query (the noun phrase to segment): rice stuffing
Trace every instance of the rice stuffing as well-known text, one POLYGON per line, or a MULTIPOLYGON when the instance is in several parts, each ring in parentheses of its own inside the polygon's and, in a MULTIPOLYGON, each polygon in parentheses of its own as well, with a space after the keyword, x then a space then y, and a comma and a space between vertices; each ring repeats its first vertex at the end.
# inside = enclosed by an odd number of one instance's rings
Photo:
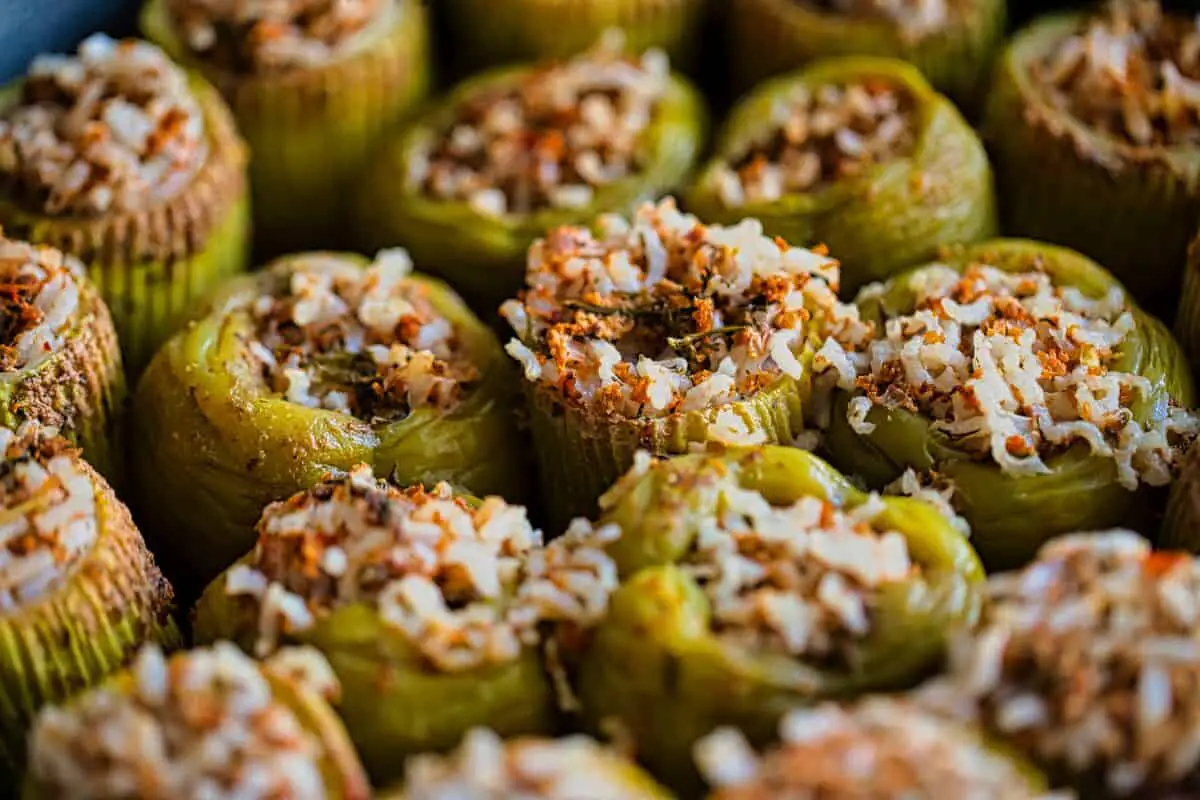
POLYGON ((69 578, 73 569, 96 545, 99 535, 95 485, 80 461, 79 453, 69 443, 33 422, 26 422, 17 431, 0 426, 0 493, 4 510, 0 514, 0 611, 11 611, 42 597, 69 578))
POLYGON ((712 174, 711 181, 724 205, 731 208, 774 202, 788 195, 806 193, 860 175, 873 166, 911 155, 915 144, 916 126, 913 98, 901 88, 882 78, 843 85, 825 84, 813 87, 797 85, 772 103, 763 135, 745 144, 712 174))
POLYGON ((392 23, 399 10, 396 0, 167 0, 167 10, 175 27, 190 50, 208 63, 241 73, 278 72, 316 68, 360 51, 372 41, 378 33, 392 23))
POLYGON ((1158 0, 1113 0, 1041 58, 1030 64, 1030 75, 1054 107, 1063 110, 1092 129, 1133 147, 1166 146, 1195 146, 1200 140, 1200 18, 1166 13, 1158 0))
POLYGON ((1068 535, 1044 544, 1035 561, 1022 570, 989 578, 985 616, 977 630, 960 636, 952 645, 948 676, 923 690, 925 703, 977 720, 1062 778, 1102 783, 1110 797, 1144 797, 1194 792, 1200 778, 1200 573, 1196 560, 1186 553, 1153 552, 1148 542, 1129 530, 1068 535))
POLYGON ((959 0, 798 0, 801 5, 812 6, 825 11, 864 20, 879 20, 893 24, 903 33, 910 37, 919 38, 941 31, 953 20, 959 0))
POLYGON ((3 238, 0 232, 0 323, 0 372, 12 372, 34 367, 63 348, 66 338, 78 319, 80 306, 80 285, 86 271, 79 260, 56 249, 3 238))
POLYGON ((0 179, 42 206, 46 213, 91 215, 123 211, 140 211, 181 191, 206 160, 208 148, 203 114, 189 86, 186 74, 155 46, 136 40, 117 41, 99 33, 84 40, 75 55, 41 55, 33 60, 15 103, 0 113, 0 179))
MULTIPOLYGON (((1104 297, 1088 297, 1076 288, 1055 286, 1050 275, 1042 271, 1008 272, 983 264, 972 264, 962 274, 942 264, 924 268, 904 278, 916 301, 909 313, 887 315, 881 330, 867 342, 829 338, 814 361, 818 387, 857 391, 847 410, 849 424, 861 435, 875 430, 868 416, 873 408, 902 409, 927 417, 935 431, 980 460, 991 460, 1007 473, 1021 477, 1049 473, 1046 459, 1079 443, 1087 447, 1093 455, 1114 460, 1121 485, 1132 491, 1141 483, 1157 486, 1171 482, 1187 447, 1200 431, 1200 417, 1176 406, 1146 425, 1135 419, 1130 406, 1153 390, 1147 378, 1117 370, 1122 346, 1135 329, 1135 316, 1123 291, 1114 286, 1104 297)), ((881 290, 876 285, 864 288, 864 294, 881 290)))
POLYGON ((661 796, 647 789, 634 793, 625 771, 633 768, 618 756, 587 737, 578 735, 557 739, 526 738, 504 741, 491 730, 479 728, 469 732, 456 751, 448 755, 422 755, 409 760, 403 795, 410 800, 578 800, 582 798, 608 798, 623 800, 651 799, 661 796))
POLYGON ((526 379, 551 390, 563 401, 614 418, 660 417, 734 403, 784 378, 801 379, 810 336, 832 331, 852 341, 870 335, 855 307, 838 301, 839 264, 820 250, 807 250, 764 235, 760 222, 750 219, 733 226, 705 225, 668 199, 641 207, 631 221, 608 214, 597 221, 598 232, 574 225, 557 228, 530 247, 525 292, 502 306, 501 313, 518 334, 505 348, 522 366, 526 379))
POLYGON ((453 672, 513 660, 524 647, 540 643, 544 623, 587 626, 601 619, 617 582, 616 566, 602 549, 620 533, 613 525, 596 528, 579 519, 563 536, 547 544, 529 522, 524 508, 490 496, 474 508, 447 487, 398 489, 377 480, 365 464, 343 478, 334 478, 266 508, 257 527, 258 541, 248 563, 237 565, 227 575, 226 592, 255 606, 259 622, 258 654, 271 653, 287 634, 305 631, 340 607, 362 602, 378 610, 384 622, 409 640, 432 668, 453 672))
POLYGON ((312 253, 292 258, 287 269, 277 272, 262 294, 245 302, 257 335, 249 342, 249 353, 267 386, 296 404, 345 413, 375 424, 402 420, 415 409, 452 410, 481 376, 467 354, 460 327, 438 311, 432 299, 432 287, 410 278, 411 262, 404 250, 385 250, 367 268, 336 254, 312 253))
POLYGON ((135 797, 151 800, 221 797, 267 800, 278 798, 322 800, 328 796, 321 773, 322 744, 287 706, 277 701, 259 665, 226 641, 166 658, 156 646, 144 647, 131 667, 132 684, 127 691, 107 687, 91 690, 64 707, 46 707, 37 718, 30 739, 29 771, 43 796, 104 800, 135 797))
POLYGON ((849 707, 830 703, 790 711, 779 724, 780 743, 764 753, 757 753, 736 728, 720 728, 697 743, 694 749, 698 765, 713 789, 712 800, 765 800, 785 796, 794 800, 856 800, 860 798, 955 798, 959 800, 1033 800, 1035 794, 1012 761, 988 749, 972 733, 943 718, 904 701, 874 696, 849 707))
POLYGON ((422 145, 412 158, 408 181, 424 194, 441 202, 465 202, 478 213, 491 217, 522 215, 545 209, 581 209, 590 205, 602 188, 645 171, 642 138, 656 119, 659 104, 672 85, 668 58, 655 48, 635 57, 624 54, 623 37, 616 31, 607 33, 596 46, 563 62, 540 66, 503 85, 485 86, 467 96, 455 111, 453 121, 422 145))

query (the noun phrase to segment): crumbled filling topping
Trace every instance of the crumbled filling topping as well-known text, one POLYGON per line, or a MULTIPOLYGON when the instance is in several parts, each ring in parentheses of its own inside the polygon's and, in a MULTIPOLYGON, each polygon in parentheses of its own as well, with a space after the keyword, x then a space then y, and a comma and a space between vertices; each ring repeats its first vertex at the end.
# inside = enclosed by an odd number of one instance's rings
POLYGON ((903 32, 916 38, 943 30, 952 19, 955 11, 956 0, 799 0, 802 4, 813 6, 830 12, 868 20, 881 20, 895 24, 903 32))
POLYGON ((814 88, 798 85, 772 105, 769 120, 764 120, 763 133, 734 154, 710 177, 723 203, 729 207, 774 202, 787 195, 806 193, 841 180, 859 176, 870 167, 911 154, 915 138, 912 96, 880 78, 844 86, 827 84, 814 88))
POLYGON ((598 46, 567 61, 539 67, 505 85, 485 87, 469 96, 456 111, 454 121, 413 157, 409 180, 427 195, 442 201, 465 202, 481 214, 498 217, 526 214, 543 209, 582 209, 592 203, 597 189, 645 170, 640 139, 655 119, 658 104, 670 87, 669 60, 660 50, 650 50, 635 59, 624 54, 622 36, 606 35, 598 46))
POLYGON ((1136 146, 1191 146, 1200 143, 1200 18, 1164 13, 1159 0, 1111 0, 1102 11, 1030 67, 1032 77, 1041 85, 1051 103, 1095 130, 1136 146))
POLYGON ((117 41, 98 33, 84 40, 75 56, 44 55, 34 59, 17 101, 0 116, 0 177, 41 204, 48 214, 97 214, 112 211, 138 211, 179 192, 207 158, 207 143, 202 112, 188 85, 186 74, 154 46, 138 40, 117 41))
POLYGON ((15 609, 44 595, 67 578, 71 568, 93 548, 99 536, 94 484, 82 467, 77 450, 51 431, 29 421, 16 431, 0 426, 0 503, 4 509, 0 513, 0 612, 15 609))
POLYGON ((780 744, 759 756, 737 729, 721 728, 695 745, 696 759, 708 782, 715 787, 714 800, 766 800, 785 796, 794 800, 856 800, 860 798, 957 798, 961 800, 1031 800, 1034 796, 1027 779, 1010 760, 988 749, 974 735, 955 724, 902 701, 875 696, 849 708, 831 703, 789 712, 780 723, 780 744))
POLYGON ((258 541, 249 563, 237 565, 227 575, 227 593, 244 596, 259 609, 259 654, 271 653, 284 635, 307 630, 335 609, 359 602, 376 607, 385 622, 407 636, 430 665, 444 671, 458 671, 515 659, 523 647, 539 643, 543 622, 588 626, 602 616, 617 582, 616 566, 602 548, 620 533, 613 525, 595 529, 580 519, 561 537, 543 546, 541 533, 530 526, 524 508, 490 496, 474 507, 441 484, 430 492, 418 486, 402 490, 378 481, 364 464, 342 479, 332 479, 266 508, 257 527, 258 541))
POLYGON ((457 750, 449 756, 424 755, 409 760, 403 795, 410 800, 576 800, 582 798, 610 798, 622 800, 650 800, 661 796, 644 787, 633 787, 625 772, 634 766, 589 738, 578 735, 555 740, 530 738, 502 741, 492 730, 475 729, 468 733, 457 750))
POLYGON ((1113 796, 1148 797, 1155 791, 1195 787, 1200 768, 1200 565, 1186 553, 1152 552, 1148 542, 1130 531, 1069 535, 1045 544, 1032 564, 1021 571, 993 576, 987 584, 988 606, 979 629, 958 639, 952 648, 949 678, 928 690, 928 700, 948 700, 1044 764, 1066 774, 1102 780, 1113 796))
POLYGON ((248 305, 257 333, 248 348, 270 389, 301 405, 347 413, 374 424, 398 421, 417 408, 453 409, 480 375, 465 353, 460 330, 433 306, 430 287, 409 278, 412 264, 404 250, 386 250, 367 269, 336 254, 313 253, 293 258, 266 291, 248 305))
POLYGON ((224 641, 211 648, 177 654, 168 661, 156 647, 144 647, 132 667, 132 686, 127 690, 106 687, 92 690, 65 707, 48 707, 38 716, 30 740, 30 771, 42 796, 104 800, 134 797, 158 800, 210 797, 235 797, 250 800, 322 800, 327 794, 320 770, 323 751, 319 741, 287 706, 277 701, 258 664, 224 641))
MULTIPOLYGON (((1007 473, 1024 476, 1049 473, 1045 458, 1083 442, 1094 455, 1115 460, 1121 485, 1132 490, 1142 481, 1153 486, 1170 482, 1188 442, 1200 431, 1200 418, 1178 407, 1145 426, 1134 418, 1131 405, 1153 389, 1146 378, 1114 369, 1122 346, 1137 324, 1123 292, 1115 286, 1106 296, 1092 299, 1073 287, 1056 287, 1047 273, 1036 271, 1010 273, 977 263, 961 274, 941 264, 920 270, 905 279, 916 300, 912 311, 887 317, 882 331, 868 341, 827 340, 814 359, 814 372, 828 376, 819 383, 862 392, 849 402, 849 422, 864 436, 875 429, 866 416, 874 406, 912 411, 930 418, 934 430, 952 440, 957 448, 995 462, 1007 473)), ((882 290, 877 285, 864 289, 865 294, 882 290)))
POLYGON ((386 24, 395 11, 395 0, 167 0, 167 7, 175 26, 190 49, 209 63, 237 72, 267 72, 314 68, 354 52, 369 42, 374 32, 386 24))
POLYGON ((800 357, 810 335, 817 331, 837 331, 847 338, 866 336, 868 330, 859 320, 857 308, 837 301, 838 263, 821 252, 792 246, 764 235, 760 223, 750 219, 733 226, 706 226, 668 200, 643 206, 631 222, 615 216, 601 217, 596 234, 583 227, 564 226, 552 231, 530 248, 525 290, 519 300, 508 300, 500 311, 518 334, 505 348, 523 367, 526 379, 548 385, 566 401, 612 416, 657 417, 723 405, 746 397, 785 376, 799 380, 805 373, 800 357))
POLYGON ((11 372, 34 366, 61 349, 65 338, 74 323, 79 306, 80 283, 86 270, 77 259, 49 246, 38 246, 19 241, 4 239, 0 231, 0 372, 11 372))
POLYGON ((957 488, 951 480, 935 472, 919 472, 909 467, 896 479, 883 488, 883 495, 908 497, 919 500, 931 506, 941 514, 965 536, 970 536, 970 526, 966 519, 959 514, 953 503, 957 488))

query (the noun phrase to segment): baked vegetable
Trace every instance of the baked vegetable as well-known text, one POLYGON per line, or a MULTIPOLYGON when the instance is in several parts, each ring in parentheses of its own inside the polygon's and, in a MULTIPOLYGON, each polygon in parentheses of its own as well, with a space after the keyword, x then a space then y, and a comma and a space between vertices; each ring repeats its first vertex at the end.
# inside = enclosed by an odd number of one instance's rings
POLYGON ((160 344, 181 324, 190 304, 225 278, 246 269, 249 239, 245 149, 223 100, 203 79, 189 77, 154 46, 132 40, 118 42, 99 34, 88 38, 73 56, 39 56, 24 80, 0 92, 0 222, 11 237, 53 246, 83 261, 112 312, 128 372, 135 378, 160 344))
POLYGON ((289 641, 312 646, 327 656, 344 689, 338 709, 375 783, 398 779, 404 755, 453 747, 474 726, 489 726, 503 735, 551 733, 556 723, 555 684, 541 662, 548 628, 578 635, 602 612, 616 583, 616 568, 603 549, 617 531, 580 524, 546 547, 521 508, 493 496, 480 501, 454 497, 448 487, 398 489, 376 480, 366 465, 267 507, 258 523, 256 548, 207 588, 195 612, 195 635, 200 642, 229 637, 260 656, 289 641))
POLYGON ((663 52, 651 49, 638 56, 625 55, 620 36, 606 35, 596 47, 567 61, 501 69, 474 78, 453 89, 449 97, 384 146, 357 193, 360 237, 368 249, 404 245, 422 267, 448 278, 481 313, 492 314, 499 303, 520 288, 527 248, 550 227, 587 221, 601 212, 626 212, 682 183, 702 147, 706 124, 703 103, 693 87, 671 73, 663 52))
POLYGON ((260 252, 272 255, 304 249, 333 248, 346 241, 348 198, 359 191, 358 182, 372 150, 426 95, 430 79, 426 10, 419 0, 293 0, 251 4, 221 0, 147 0, 141 19, 142 31, 175 59, 205 75, 227 99, 252 152, 250 176, 255 198, 255 245, 260 252))
POLYGON ((915 68, 893 60, 860 57, 823 60, 797 73, 768 82, 739 103, 719 139, 716 156, 701 173, 688 196, 688 209, 705 220, 729 223, 748 215, 760 220, 768 234, 780 236, 795 244, 826 244, 842 264, 842 288, 851 292, 865 283, 934 257, 941 245, 985 239, 996 234, 994 187, 986 152, 972 129, 948 100, 935 92, 915 68))
POLYGON ((384 800, 435 800, 448 797, 519 797, 523 800, 567 800, 580 797, 615 798, 622 800, 668 800, 671 795, 638 767, 586 737, 578 735, 559 739, 526 738, 504 741, 488 729, 475 729, 468 734, 459 748, 449 757, 423 755, 410 760, 407 778, 401 786, 383 794, 384 800))
POLYGON ((1179 303, 1174 323, 1173 330, 1191 365, 1200 365, 1200 235, 1189 245, 1181 287, 1178 299, 1179 303))
POLYGON ((632 47, 641 50, 653 47, 664 49, 673 61, 690 70, 696 66, 703 51, 703 28, 707 10, 705 0, 508 0, 498 3, 487 0, 447 0, 443 5, 450 37, 449 44, 453 57, 468 69, 553 57, 563 58, 572 56, 593 44, 596 32, 613 27, 624 31, 632 47))
POLYGON ((253 800, 288 798, 295 800, 366 800, 372 793, 343 728, 316 686, 337 690, 321 657, 309 651, 286 652, 276 663, 257 664, 227 642, 213 647, 180 653, 168 659, 154 646, 143 649, 131 667, 103 686, 40 714, 32 736, 28 775, 23 796, 28 800, 68 797, 86 799, 235 797, 253 800))
POLYGON ((774 735, 780 716, 795 704, 913 685, 939 662, 946 633, 977 615, 982 568, 967 539, 936 508, 916 500, 866 495, 817 457, 793 448, 768 446, 716 456, 696 454, 655 462, 643 458, 604 498, 601 523, 618 526, 623 532, 611 549, 624 580, 609 602, 607 613, 578 654, 578 693, 587 727, 599 731, 613 726, 628 733, 639 758, 673 787, 683 790, 695 786, 691 745, 718 726, 733 725, 760 745, 774 735))
POLYGON ((737 443, 791 443, 803 427, 802 401, 809 376, 807 364, 811 338, 832 327, 858 331, 857 309, 837 301, 838 265, 820 251, 805 250, 764 236, 759 222, 750 219, 733 226, 705 226, 692 216, 680 213, 670 200, 642 207, 631 221, 603 216, 592 231, 577 227, 556 228, 530 249, 526 292, 500 309, 518 335, 506 348, 523 366, 544 508, 555 527, 575 516, 594 514, 596 498, 631 465, 634 452, 643 448, 658 454, 685 453, 692 444, 713 440, 737 443))
POLYGON ((830 415, 825 443, 834 464, 879 488, 910 468, 935 472, 955 485, 954 503, 970 524, 973 543, 990 570, 1024 564, 1045 539, 1060 533, 1111 527, 1137 516, 1148 487, 1166 485, 1176 473, 1183 450, 1199 429, 1191 375, 1179 348, 1163 325, 1140 310, 1114 278, 1090 260, 1066 249, 1019 240, 1000 240, 952 252, 944 261, 912 270, 859 293, 863 319, 874 324, 874 334, 861 339, 837 335, 827 340, 813 361, 817 379, 814 405, 830 415), (829 406, 825 389, 836 387, 829 406))
POLYGON ((1200 633, 1196 600, 1200 586, 1200 569, 1192 556, 1177 552, 1152 552, 1148 542, 1128 530, 1063 536, 1043 546, 1035 561, 1022 571, 992 576, 987 585, 988 605, 980 628, 960 635, 952 646, 948 677, 922 691, 923 699, 937 708, 975 721, 1045 768, 1055 784, 1073 786, 1081 797, 1097 798, 1185 796, 1196 791, 1200 768, 1194 721, 1200 709, 1197 680, 1200 633))
POLYGON ((831 703, 789 712, 778 726, 781 743, 758 755, 737 729, 725 728, 714 732, 697 744, 696 758, 713 790, 709 800, 764 800, 781 796, 843 800, 866 797, 968 797, 980 800, 1031 800, 1043 795, 1045 779, 1022 759, 1001 751, 968 727, 952 723, 911 703, 882 697, 872 697, 850 707, 831 703))
POLYGON ((995 54, 1001 44, 1005 26, 1005 0, 731 0, 726 26, 739 85, 749 86, 767 77, 821 58, 845 55, 866 55, 892 57, 914 63, 937 89, 967 108, 979 108, 995 54))
POLYGON ((330 471, 365 462, 402 483, 444 480, 479 493, 495 493, 518 499, 523 495, 528 472, 512 414, 517 380, 492 333, 441 282, 409 273, 411 263, 403 251, 385 251, 373 262, 351 254, 311 253, 282 258, 258 274, 234 282, 215 299, 211 312, 172 340, 153 361, 135 397, 132 448, 141 512, 161 551, 202 586, 253 545, 253 524, 267 503, 312 485, 330 471))
POLYGON ((1015 37, 998 65, 995 87, 989 97, 984 133, 995 161, 1003 225, 1011 234, 1050 241, 1078 250, 1106 265, 1141 302, 1172 309, 1187 245, 1200 215, 1200 60, 1196 56, 1200 33, 1192 16, 1165 14, 1156 0, 1114 0, 1095 13, 1050 16, 1035 22, 1015 37))
POLYGON ((31 422, 16 430, 0 426, 0 503, 3 507, 3 556, 0 560, 0 684, 0 782, 11 788, 23 767, 27 730, 36 712, 45 704, 58 702, 123 666, 144 642, 176 647, 180 636, 171 618, 172 590, 158 570, 128 512, 107 484, 67 442, 31 422))

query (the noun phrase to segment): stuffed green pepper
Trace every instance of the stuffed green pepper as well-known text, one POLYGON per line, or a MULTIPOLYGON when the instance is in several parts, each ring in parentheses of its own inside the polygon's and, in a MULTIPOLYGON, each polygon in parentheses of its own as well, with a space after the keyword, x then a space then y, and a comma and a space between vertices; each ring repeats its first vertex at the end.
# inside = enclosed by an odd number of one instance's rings
POLYGON ((642 206, 631 220, 605 215, 591 228, 566 226, 551 231, 530 248, 526 290, 500 310, 517 334, 506 349, 522 365, 545 509, 554 526, 563 526, 572 516, 593 514, 597 497, 630 466, 639 448, 658 454, 687 452, 693 444, 714 441, 738 443, 791 443, 802 429, 811 339, 831 329, 866 337, 856 309, 837 300, 838 264, 821 250, 810 250, 765 236, 760 223, 749 219, 732 226, 705 225, 667 200, 642 206))
POLYGON ((759 754, 737 729, 721 728, 700 741, 695 749, 696 759, 712 790, 708 800, 767 800, 780 797, 832 800, 854 800, 865 798, 971 798, 975 800, 1032 800, 1045 796, 1045 778, 1021 758, 1001 750, 969 727, 945 719, 910 702, 878 696, 847 706, 830 702, 788 712, 779 725, 779 743, 759 754))
POLYGON ((1200 607, 1200 567, 1192 556, 1182 552, 1152 551, 1148 542, 1129 530, 1070 534, 1047 543, 1032 563, 1022 570, 989 578, 985 616, 977 630, 959 634, 952 645, 947 675, 916 694, 934 709, 972 721, 1042 767, 1056 785, 1069 786, 1088 799, 1193 797, 1200 785, 1200 740, 1195 722, 1200 713, 1200 607))
POLYGON ((822 243, 838 256, 842 270, 842 289, 852 292, 870 280, 885 278, 897 270, 933 258, 941 245, 982 240, 996 235, 996 214, 992 173, 981 141, 949 100, 935 92, 915 68, 896 60, 862 57, 823 60, 795 74, 765 83, 737 106, 719 138, 716 157, 704 168, 688 195, 687 208, 696 215, 714 222, 733 222, 747 215, 760 220, 767 232, 799 245, 822 243))
POLYGON ((523 800, 571 800, 575 798, 605 798, 609 800, 668 800, 672 796, 636 765, 587 737, 578 735, 557 739, 526 737, 505 741, 490 730, 481 728, 469 732, 455 752, 449 756, 421 755, 409 760, 406 779, 402 785, 381 795, 384 800, 442 800, 446 798, 519 798, 523 800))
POLYGON ((83 450, 90 464, 118 487, 124 474, 120 435, 120 419, 126 397, 126 385, 116 334, 108 308, 86 275, 82 262, 56 249, 5 238, 0 231, 0 426, 15 428, 28 421, 52 427, 83 450))
POLYGON ((1167 309, 1173 307, 1187 247, 1200 214, 1200 31, 1193 16, 1164 12, 1157 0, 1115 0, 1094 13, 1055 15, 1036 21, 1015 37, 998 65, 995 85, 989 97, 984 134, 996 164, 1002 223, 1011 234, 1050 241, 1079 250, 1109 267, 1140 301, 1167 309))
POLYGON ((1186 550, 1195 553, 1200 553, 1200 446, 1193 442, 1184 458, 1177 477, 1171 486, 1161 527, 1155 540, 1159 546, 1186 550))
POLYGON ((1018 566, 1033 556, 1041 542, 1055 534, 1128 524, 1145 509, 1148 488, 1167 485, 1177 472, 1184 449, 1200 430, 1190 370, 1167 328, 1138 308, 1118 282, 1101 267, 1071 250, 1019 240, 1000 240, 948 253, 947 258, 862 289, 857 302, 874 333, 863 339, 831 335, 814 358, 814 412, 827 427, 824 443, 834 464, 880 488, 907 469, 937 473, 954 485, 954 503, 970 524, 973 543, 990 569, 1018 566))
POLYGON ((2 512, 0 575, 0 754, 0 785, 10 786, 23 765, 28 727, 41 706, 59 701, 121 668, 145 642, 177 647, 180 637, 171 617, 173 596, 126 509, 111 489, 68 442, 31 421, 14 430, 0 426, 0 505, 2 512))
POLYGON ((490 314, 520 286, 528 246, 551 227, 585 221, 602 212, 624 212, 683 183, 704 142, 706 122, 702 99, 686 81, 672 74, 664 53, 652 49, 633 56, 625 51, 620 36, 610 32, 593 48, 564 61, 500 69, 469 80, 382 148, 358 192, 360 241, 368 248, 405 246, 421 268, 444 276, 482 313, 490 314))
POLYGON ((627 735, 639 759, 676 789, 695 786, 691 745, 718 726, 738 726, 758 745, 772 738, 781 715, 792 705, 914 685, 939 663, 947 633, 977 617, 983 570, 967 539, 935 507, 913 499, 866 495, 819 458, 792 447, 771 446, 727 451, 724 455, 694 454, 658 461, 643 457, 602 500, 601 525, 618 527, 622 533, 609 547, 623 580, 591 635, 568 653, 585 724, 595 732, 613 728, 627 735))
POLYGON ((250 176, 255 204, 255 244, 260 253, 274 255, 298 250, 336 247, 346 241, 348 196, 357 191, 358 180, 373 148, 426 94, 430 79, 426 10, 421 0, 283 0, 279 2, 229 2, 225 0, 147 0, 141 19, 143 33, 177 60, 207 77, 224 94, 251 149, 250 176))
POLYGON ((153 45, 133 40, 116 41, 98 33, 84 41, 75 55, 35 58, 24 79, 0 92, 0 223, 10 236, 53 246, 83 261, 112 312, 128 372, 135 377, 161 343, 180 325, 189 305, 223 279, 246 269, 249 243, 245 148, 221 96, 200 78, 188 76, 153 45))
POLYGON ((948 95, 961 106, 971 109, 980 107, 995 54, 1003 41, 1006 14, 1004 0, 730 0, 726 24, 735 74, 741 87, 749 86, 767 77, 828 56, 865 55, 896 58, 913 63, 939 91, 948 95))
POLYGON ((593 44, 596 31, 618 27, 625 32, 631 46, 638 49, 661 48, 682 67, 689 70, 697 65, 703 52, 703 36, 708 4, 705 0, 446 0, 442 3, 450 36, 449 45, 460 66, 473 69, 513 62, 536 60, 549 57, 568 58, 593 44))
POLYGON ((1200 234, 1193 239, 1188 248, 1178 300, 1178 306, 1173 327, 1173 331, 1194 369, 1200 368, 1200 234))
POLYGON ((80 800, 172 800, 219 797, 255 800, 367 800, 373 795, 343 728, 320 691, 334 689, 327 665, 314 652, 282 652, 278 663, 257 664, 227 642, 215 646, 167 656, 153 646, 143 649, 129 668, 104 685, 41 713, 33 730, 23 799, 42 800, 71 797, 80 800))
POLYGON ((491 331, 442 282, 410 273, 411 263, 403 250, 382 251, 374 261, 351 254, 311 253, 282 258, 261 272, 234 282, 214 298, 212 311, 171 340, 151 364, 135 396, 131 455, 144 522, 162 555, 183 568, 201 587, 253 545, 253 525, 266 504, 314 484, 331 469, 345 470, 364 461, 401 483, 447 481, 476 493, 521 498, 528 473, 512 410, 517 398, 516 375, 491 331))
POLYGON ((565 640, 577 639, 603 610, 616 583, 616 566, 603 549, 620 532, 610 526, 594 528, 582 521, 546 546, 521 508, 494 496, 478 500, 454 495, 447 485, 401 489, 378 480, 365 464, 341 478, 332 478, 263 510, 254 549, 208 587, 195 611, 195 635, 200 642, 228 638, 260 656, 284 643, 310 645, 326 655, 343 687, 338 709, 375 783, 397 779, 405 755, 454 747, 470 728, 487 725, 503 735, 552 733, 555 726, 562 668, 548 669, 543 663, 558 665, 549 631, 560 631, 565 640))

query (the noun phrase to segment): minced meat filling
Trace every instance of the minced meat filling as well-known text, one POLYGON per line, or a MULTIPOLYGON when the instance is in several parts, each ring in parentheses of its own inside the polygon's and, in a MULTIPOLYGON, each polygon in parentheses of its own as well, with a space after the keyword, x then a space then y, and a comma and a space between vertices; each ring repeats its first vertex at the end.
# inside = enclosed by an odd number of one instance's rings
POLYGON ((433 306, 430 287, 410 278, 411 262, 403 250, 382 251, 366 269, 337 255, 315 253, 296 257, 266 293, 248 304, 257 335, 248 346, 268 388, 301 405, 347 413, 373 424, 399 421, 416 408, 453 409, 481 375, 464 351, 460 329, 433 306))
POLYGON ((80 282, 85 274, 82 263, 54 248, 5 239, 0 234, 0 372, 10 372, 34 366, 62 348, 66 335, 77 320, 80 302, 80 282))
POLYGON ((1158 0, 1114 0, 1080 29, 1057 44, 1048 54, 1030 65, 1031 76, 1042 88, 1050 102, 1092 128, 1133 146, 1195 146, 1200 140, 1200 18, 1166 13, 1158 0))
POLYGON ((923 36, 942 30, 952 20, 958 0, 797 0, 802 5, 812 7, 828 12, 866 20, 881 20, 895 24, 902 31, 913 36, 923 36))
POLYGON ((425 194, 442 201, 466 202, 479 213, 495 217, 526 214, 543 209, 580 209, 592 204, 597 189, 644 171, 642 135, 655 120, 658 104, 669 88, 671 79, 666 55, 653 49, 636 58, 624 55, 621 37, 606 36, 598 46, 567 61, 541 67, 507 85, 485 88, 468 97, 456 111, 456 120, 413 159, 410 178, 425 194))

